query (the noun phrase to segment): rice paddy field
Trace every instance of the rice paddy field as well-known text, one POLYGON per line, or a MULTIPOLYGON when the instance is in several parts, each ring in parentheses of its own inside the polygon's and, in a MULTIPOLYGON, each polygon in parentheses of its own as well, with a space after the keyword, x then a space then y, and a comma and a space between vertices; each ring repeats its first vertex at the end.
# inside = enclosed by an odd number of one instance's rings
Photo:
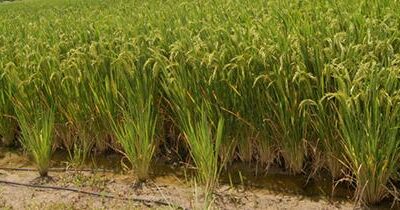
MULTIPOLYGON (((276 170, 292 178, 305 178, 304 186, 324 176, 332 187, 332 195, 338 185, 346 185, 353 207, 366 207, 396 204, 399 198, 400 184, 400 2, 396 0, 158 0, 147 1, 125 0, 26 0, 4 3, 0 1, 0 134, 3 152, 11 148, 30 160, 45 186, 50 183, 57 156, 61 155, 67 168, 77 170, 86 167, 89 160, 112 155, 119 157, 112 159, 112 165, 130 176, 135 186, 149 185, 161 164, 183 170, 193 189, 200 192, 201 208, 226 208, 215 203, 224 180, 230 180, 232 189, 244 184, 242 173, 247 170, 255 183, 267 181, 276 170), (233 183, 230 176, 240 176, 241 183, 233 183), (244 165, 248 169, 237 169, 236 165, 244 165)), ((279 181, 279 176, 272 179, 279 181)))

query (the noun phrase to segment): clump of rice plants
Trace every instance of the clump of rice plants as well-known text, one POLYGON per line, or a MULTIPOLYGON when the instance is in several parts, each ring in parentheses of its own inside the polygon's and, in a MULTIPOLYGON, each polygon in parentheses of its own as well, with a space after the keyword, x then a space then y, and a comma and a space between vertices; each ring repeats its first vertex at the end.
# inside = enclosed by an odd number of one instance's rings
POLYGON ((223 127, 224 123, 223 118, 218 119, 218 124, 213 124, 207 117, 207 113, 206 108, 201 108, 198 112, 200 118, 196 118, 187 110, 184 112, 180 112, 179 121, 179 127, 183 133, 190 150, 190 154, 193 160, 197 170, 197 181, 205 186, 206 197, 213 191, 218 184, 219 175, 223 166, 219 160, 219 156, 223 134, 223 127))
POLYGON ((155 79, 151 73, 147 73, 145 69, 142 71, 136 71, 121 73, 120 78, 123 85, 120 92, 123 98, 120 106, 121 112, 120 119, 115 120, 111 117, 113 131, 116 139, 121 145, 123 149, 123 153, 132 165, 135 173, 139 181, 144 181, 148 179, 151 165, 157 144, 156 138, 157 116, 155 101, 155 79))
POLYGON ((7 71, 12 71, 13 64, 9 62, 9 64, 0 68, 4 70, 3 72, 0 72, 0 139, 1 143, 7 146, 13 144, 14 139, 17 128, 17 123, 16 123, 13 105, 11 100, 13 91, 13 84, 7 76, 7 71))
POLYGON ((331 95, 337 99, 339 104, 337 108, 340 121, 339 129, 343 139, 342 144, 345 155, 346 164, 354 175, 355 182, 357 186, 356 195, 359 201, 369 204, 375 204, 379 202, 388 195, 388 189, 386 186, 398 169, 398 163, 400 156, 399 128, 400 122, 400 105, 399 84, 398 79, 400 74, 398 68, 394 67, 381 67, 373 63, 367 63, 362 65, 353 79, 348 78, 344 75, 338 78, 339 88, 338 92, 331 95))
POLYGON ((269 108, 265 109, 269 111, 269 119, 271 122, 267 125, 269 125, 275 139, 277 145, 279 145, 280 153, 283 158, 286 169, 295 174, 302 172, 305 158, 306 156, 306 136, 308 123, 308 119, 299 105, 303 101, 301 93, 295 91, 296 87, 301 87, 301 85, 305 84, 301 78, 296 77, 294 67, 290 66, 290 61, 287 61, 288 57, 283 55, 279 60, 280 66, 273 66, 272 72, 268 74, 268 79, 272 80, 271 84, 268 88, 268 92, 265 93, 269 108))
POLYGON ((188 121, 183 125, 182 129, 187 140, 190 150, 191 156, 196 166, 198 175, 198 181, 205 185, 205 189, 206 193, 211 192, 214 190, 218 183, 218 179, 222 168, 219 162, 219 156, 220 148, 223 136, 223 129, 224 122, 222 118, 220 118, 217 125, 211 125, 208 119, 204 110, 200 110, 200 119, 196 120, 196 122, 192 122, 188 121))
POLYGON ((54 108, 49 108, 49 110, 40 110, 34 111, 34 114, 30 113, 34 110, 28 110, 20 105, 16 105, 16 112, 19 125, 21 132, 21 142, 24 147, 33 158, 39 173, 42 178, 48 176, 48 170, 50 166, 50 162, 52 155, 53 144, 54 112, 54 108))
MULTIPOLYGON (((163 79, 162 86, 174 120, 177 126, 183 134, 187 143, 191 157, 197 170, 197 181, 205 186, 206 200, 209 200, 211 195, 218 183, 219 176, 224 163, 220 161, 220 155, 221 143, 224 137, 224 120, 215 104, 211 104, 212 86, 204 80, 208 75, 207 70, 202 68, 197 69, 189 64, 178 66, 172 66, 171 68, 163 69, 163 79)), ((175 60, 185 59, 182 55, 174 58, 175 60)))
POLYGON ((65 138, 70 138, 68 142, 69 143, 73 145, 65 145, 68 152, 69 158, 69 163, 71 166, 76 168, 83 167, 86 162, 91 154, 91 150, 93 147, 93 142, 88 134, 85 134, 82 130, 77 134, 73 133, 73 134, 67 137, 68 136, 62 136, 65 138))
POLYGON ((55 108, 53 99, 51 96, 51 88, 45 84, 48 84, 50 79, 46 75, 51 69, 51 65, 45 65, 44 62, 39 62, 36 67, 38 69, 43 68, 41 72, 31 75, 26 72, 18 72, 16 68, 9 72, 9 77, 13 79, 16 85, 14 90, 13 95, 9 95, 21 133, 20 137, 20 141, 24 148, 33 159, 41 177, 47 177, 53 150, 55 115, 55 108))

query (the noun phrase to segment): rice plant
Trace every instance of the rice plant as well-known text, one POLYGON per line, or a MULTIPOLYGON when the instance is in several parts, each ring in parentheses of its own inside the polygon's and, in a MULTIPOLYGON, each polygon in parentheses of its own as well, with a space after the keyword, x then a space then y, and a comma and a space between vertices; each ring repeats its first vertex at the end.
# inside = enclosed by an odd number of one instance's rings
MULTIPOLYGON (((188 64, 185 66, 172 67, 163 69, 163 92, 164 92, 175 122, 177 126, 183 134, 189 149, 190 154, 197 170, 197 181, 205 186, 206 197, 208 197, 218 184, 219 175, 223 166, 223 162, 220 162, 219 157, 222 139, 224 138, 224 121, 217 107, 209 101, 211 96, 212 86, 207 83, 204 79, 207 75, 207 70, 202 68, 200 69, 193 68, 188 64)), ((171 60, 186 59, 182 55, 176 54, 171 60)), ((168 62, 172 62, 162 57, 158 58, 168 62)))
POLYGON ((15 89, 12 87, 14 86, 7 76, 7 71, 12 70, 13 64, 10 63, 4 67, 0 67, 5 71, 1 73, 0 78, 0 140, 4 145, 8 146, 14 144, 14 139, 17 129, 17 123, 15 119, 14 109, 11 102, 12 94, 15 89))
POLYGON ((37 111, 32 115, 28 110, 21 107, 16 106, 16 112, 19 125, 22 133, 21 142, 24 147, 33 158, 39 173, 42 178, 48 176, 48 170, 50 166, 50 162, 52 155, 53 143, 54 113, 54 109, 37 111))
POLYGON ((398 169, 399 154, 399 131, 398 126, 400 122, 399 113, 399 87, 398 78, 399 72, 397 68, 384 67, 380 67, 371 63, 367 63, 360 67, 359 71, 353 80, 345 79, 339 79, 339 92, 332 94, 339 102, 338 110, 340 118, 340 129, 343 140, 343 145, 348 166, 354 174, 357 187, 356 195, 360 201, 371 204, 378 203, 388 195, 388 190, 386 185, 398 169))
POLYGON ((198 171, 198 182, 199 182, 205 185, 205 192, 208 193, 213 191, 218 184, 218 180, 222 167, 219 162, 219 155, 220 147, 222 140, 223 136, 223 127, 224 123, 223 118, 219 120, 215 128, 211 125, 209 123, 206 117, 206 111, 201 111, 201 118, 196 122, 189 122, 183 125, 182 129, 187 140, 189 145, 191 155, 198 171), (214 131, 216 133, 211 133, 214 131))
POLYGON ((153 119, 145 119, 152 116, 143 116, 144 120, 146 120, 150 123, 138 123, 138 117, 134 120, 129 116, 124 116, 123 125, 117 127, 116 125, 114 126, 116 139, 122 146, 124 154, 132 165, 136 176, 137 176, 139 181, 146 181, 149 177, 149 171, 152 161, 155 150, 155 140, 154 133, 155 127, 153 119))
POLYGON ((121 114, 120 119, 114 120, 113 116, 110 113, 114 134, 116 139, 122 146, 124 154, 132 165, 134 171, 137 176, 139 181, 144 181, 148 179, 151 165, 157 144, 156 128, 157 126, 157 113, 155 101, 156 94, 155 83, 157 78, 151 71, 146 69, 140 70, 129 69, 125 70, 121 69, 120 75, 118 77, 123 85, 120 91, 122 97, 122 104, 120 104, 121 114))

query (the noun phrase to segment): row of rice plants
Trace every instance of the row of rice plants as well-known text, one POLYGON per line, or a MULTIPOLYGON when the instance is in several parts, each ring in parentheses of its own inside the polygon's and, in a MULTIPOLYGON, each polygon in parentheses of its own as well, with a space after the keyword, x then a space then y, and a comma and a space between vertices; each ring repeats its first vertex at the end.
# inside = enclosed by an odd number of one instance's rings
POLYGON ((399 114, 400 6, 394 1, 328 1, 324 2, 302 1, 176 1, 114 1, 106 0, 80 1, 76 0, 47 2, 42 0, 21 2, 0 6, 0 133, 3 143, 10 145, 18 139, 35 160, 41 175, 46 175, 53 150, 60 147, 69 151, 71 162, 79 166, 92 154, 110 150, 120 151, 125 155, 140 181, 149 179, 152 161, 159 153, 160 145, 168 146, 166 139, 171 137, 185 147, 198 172, 197 180, 205 185, 207 191, 211 191, 217 186, 219 173, 233 161, 249 162, 252 166, 278 164, 294 174, 313 174, 325 167, 336 180, 348 175, 354 179, 357 199, 368 204, 377 203, 388 196, 390 182, 397 181, 399 157, 399 114), (161 129, 171 123, 178 134, 161 129))

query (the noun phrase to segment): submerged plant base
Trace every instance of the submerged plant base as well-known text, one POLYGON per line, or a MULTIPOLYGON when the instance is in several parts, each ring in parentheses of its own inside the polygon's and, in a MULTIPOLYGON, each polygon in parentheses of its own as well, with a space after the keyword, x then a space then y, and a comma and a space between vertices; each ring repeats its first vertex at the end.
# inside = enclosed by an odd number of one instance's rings
POLYGON ((374 174, 376 168, 370 168, 366 169, 365 167, 361 166, 357 174, 356 175, 355 180, 357 187, 355 193, 356 197, 356 201, 362 204, 369 204, 374 205, 378 204, 382 201, 389 196, 389 191, 388 184, 390 175, 386 174, 374 174))
POLYGON ((11 131, 5 134, 1 135, 0 136, 0 145, 9 146, 13 145, 14 143, 15 145, 15 134, 14 129, 11 129, 11 131))
POLYGON ((291 152, 283 152, 282 155, 284 161, 285 167, 290 173, 295 174, 299 174, 303 172, 304 160, 305 162, 304 151, 302 150, 297 150, 290 153, 291 152))

